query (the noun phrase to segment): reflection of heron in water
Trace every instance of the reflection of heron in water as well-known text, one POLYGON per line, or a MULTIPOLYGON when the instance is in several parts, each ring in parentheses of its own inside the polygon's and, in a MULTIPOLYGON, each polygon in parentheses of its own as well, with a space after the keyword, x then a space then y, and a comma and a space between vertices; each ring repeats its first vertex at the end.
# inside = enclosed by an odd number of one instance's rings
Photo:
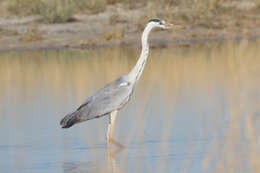
POLYGON ((67 115, 62 119, 60 123, 63 128, 68 128, 77 123, 104 116, 109 114, 109 124, 107 134, 107 143, 110 144, 112 143, 121 146, 112 139, 113 133, 113 129, 117 114, 119 109, 123 107, 130 99, 133 94, 133 92, 145 66, 149 51, 149 47, 148 38, 149 34, 153 28, 172 29, 183 29, 184 27, 177 25, 171 24, 159 19, 151 19, 146 26, 143 32, 142 37, 142 49, 140 57, 136 64, 131 71, 127 74, 123 75, 114 81, 108 84, 103 88, 98 91, 88 98, 77 110, 72 113, 67 115))
POLYGON ((116 155, 121 152, 124 148, 119 148, 112 152, 110 149, 108 152, 107 158, 100 159, 100 157, 98 160, 85 162, 80 161, 72 162, 64 162, 63 165, 63 172, 66 173, 78 173, 82 172, 93 173, 104 173, 102 172, 111 173, 116 173, 127 172, 120 164, 120 162, 117 162, 115 158, 116 155))

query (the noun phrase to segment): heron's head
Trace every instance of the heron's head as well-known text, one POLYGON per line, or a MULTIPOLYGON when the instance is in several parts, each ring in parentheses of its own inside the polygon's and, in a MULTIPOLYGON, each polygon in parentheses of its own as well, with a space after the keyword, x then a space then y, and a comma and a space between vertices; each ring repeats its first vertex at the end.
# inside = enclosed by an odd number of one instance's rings
POLYGON ((164 29, 170 29, 181 30, 185 29, 185 27, 180 25, 177 25, 165 22, 166 21, 156 18, 154 18, 148 21, 150 22, 148 24, 155 26, 153 27, 158 27, 164 29))

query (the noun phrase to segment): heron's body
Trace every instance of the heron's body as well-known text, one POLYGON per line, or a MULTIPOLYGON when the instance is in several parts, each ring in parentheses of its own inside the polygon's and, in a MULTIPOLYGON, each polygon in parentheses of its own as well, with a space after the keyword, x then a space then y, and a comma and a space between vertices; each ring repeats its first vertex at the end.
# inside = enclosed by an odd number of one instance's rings
MULTIPOLYGON (((124 75, 120 77, 114 81, 108 84, 103 88, 97 91, 96 93, 89 97, 87 99, 77 110, 72 113, 67 115, 62 119, 60 123, 63 128, 68 128, 77 123, 85 121, 107 115, 109 115, 109 125, 107 135, 107 139, 111 138, 113 134, 113 127, 116 117, 118 110, 124 106, 130 99, 132 95, 136 85, 143 71, 148 56, 149 50, 148 37, 151 30, 155 27, 160 27, 165 29, 167 27, 165 22, 158 19, 151 19, 147 25, 142 35, 142 51, 139 59, 134 67, 129 73, 124 75)), ((170 24, 167 25, 171 26, 170 24)))
POLYGON ((116 110, 118 110, 124 106, 129 100, 131 96, 133 89, 132 91, 133 86, 131 83, 126 80, 126 76, 122 76, 120 77, 114 81, 108 84, 103 88, 98 91, 93 95, 87 98, 87 99, 76 111, 72 113, 67 115, 61 122, 61 124, 64 124, 63 128, 68 128, 75 124, 79 122, 85 121, 107 115, 116 110))

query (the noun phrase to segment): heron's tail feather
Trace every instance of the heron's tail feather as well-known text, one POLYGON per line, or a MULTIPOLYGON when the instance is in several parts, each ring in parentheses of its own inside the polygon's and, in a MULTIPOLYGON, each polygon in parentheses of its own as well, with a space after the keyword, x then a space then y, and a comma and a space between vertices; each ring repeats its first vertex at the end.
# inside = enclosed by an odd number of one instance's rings
POLYGON ((61 127, 64 128, 68 128, 81 121, 79 120, 77 114, 78 114, 77 110, 76 112, 74 112, 65 116, 60 122, 61 127))

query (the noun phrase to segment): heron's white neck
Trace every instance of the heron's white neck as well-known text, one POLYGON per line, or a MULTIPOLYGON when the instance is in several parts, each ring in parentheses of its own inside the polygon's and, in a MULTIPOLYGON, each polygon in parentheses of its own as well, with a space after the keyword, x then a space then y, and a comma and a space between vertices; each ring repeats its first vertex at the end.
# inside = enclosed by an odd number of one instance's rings
POLYGON ((155 26, 151 24, 148 24, 144 30, 142 36, 142 49, 141 54, 136 64, 128 75, 130 82, 137 82, 139 79, 143 71, 149 52, 149 47, 148 38, 149 34, 153 28, 155 26))

